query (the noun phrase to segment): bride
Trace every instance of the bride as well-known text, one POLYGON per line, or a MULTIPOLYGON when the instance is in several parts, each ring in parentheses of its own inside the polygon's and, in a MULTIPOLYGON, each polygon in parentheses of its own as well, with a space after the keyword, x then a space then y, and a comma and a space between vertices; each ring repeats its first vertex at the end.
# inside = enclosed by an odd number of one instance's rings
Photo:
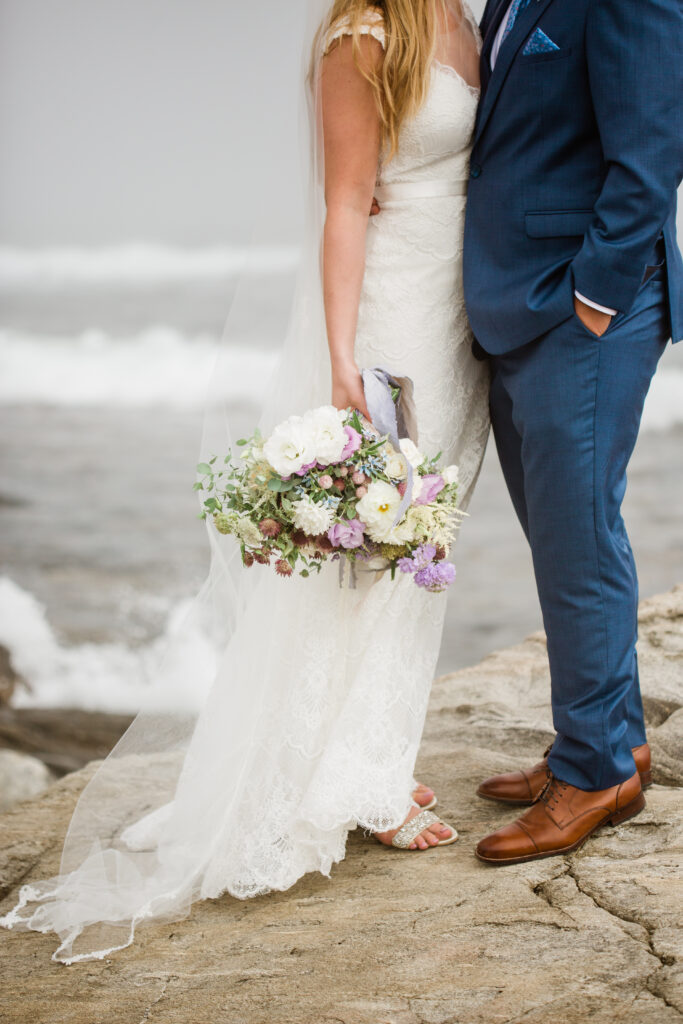
MULTIPOLYGON (((418 851, 454 842, 458 833, 428 810, 437 800, 413 775, 443 628, 446 594, 421 591, 409 578, 362 572, 356 588, 342 587, 329 563, 317 577, 281 579, 265 570, 238 568, 229 538, 212 537, 212 571, 200 598, 225 630, 226 640, 207 698, 196 717, 185 708, 155 716, 141 713, 78 800, 66 840, 59 877, 22 886, 17 904, 0 922, 5 927, 57 932, 62 941, 53 958, 64 963, 101 958, 132 943, 137 924, 180 919, 195 900, 231 894, 239 899, 288 888, 310 870, 325 873, 344 856, 349 830, 362 827, 383 844, 418 851)), ((354 406, 367 413, 360 368, 378 366, 413 379, 420 450, 459 464, 461 504, 468 502, 483 458, 489 428, 487 368, 473 356, 462 291, 462 246, 470 144, 477 108, 480 39, 475 21, 462 0, 337 0, 333 5, 321 1, 308 87, 313 129, 310 231, 297 301, 279 375, 262 423, 266 429, 284 416, 331 400, 339 409, 354 406)))

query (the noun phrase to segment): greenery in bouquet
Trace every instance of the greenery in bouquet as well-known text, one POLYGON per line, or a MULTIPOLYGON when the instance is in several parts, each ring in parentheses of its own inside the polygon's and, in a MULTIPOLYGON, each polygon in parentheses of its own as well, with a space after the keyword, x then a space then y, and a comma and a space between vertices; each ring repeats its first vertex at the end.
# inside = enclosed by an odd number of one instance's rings
POLYGON ((280 576, 291 576, 295 571, 305 577, 320 570, 323 561, 345 559, 362 568, 412 574, 415 584, 433 592, 444 590, 455 578, 455 567, 447 560, 460 516, 457 505, 458 471, 454 465, 439 469, 440 453, 429 459, 409 439, 401 440, 399 451, 354 410, 324 406, 283 421, 266 440, 256 431, 251 437, 238 440, 239 458, 230 452, 221 460, 216 456, 196 467, 201 478, 194 487, 203 493, 202 519, 210 517, 219 533, 233 535, 239 542, 244 565, 270 564, 280 576), (411 465, 413 485, 410 503, 399 517, 411 465))

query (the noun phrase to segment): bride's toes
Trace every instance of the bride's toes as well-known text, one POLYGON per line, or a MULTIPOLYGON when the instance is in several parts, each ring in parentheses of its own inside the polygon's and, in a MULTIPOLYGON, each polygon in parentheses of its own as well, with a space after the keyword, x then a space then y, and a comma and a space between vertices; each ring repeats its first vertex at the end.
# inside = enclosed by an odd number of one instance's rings
POLYGON ((435 795, 433 790, 422 784, 418 784, 413 793, 413 800, 421 807, 425 807, 433 801, 435 795))
POLYGON ((440 838, 436 833, 436 830, 433 828, 428 828, 423 834, 426 840, 430 847, 437 846, 440 838))

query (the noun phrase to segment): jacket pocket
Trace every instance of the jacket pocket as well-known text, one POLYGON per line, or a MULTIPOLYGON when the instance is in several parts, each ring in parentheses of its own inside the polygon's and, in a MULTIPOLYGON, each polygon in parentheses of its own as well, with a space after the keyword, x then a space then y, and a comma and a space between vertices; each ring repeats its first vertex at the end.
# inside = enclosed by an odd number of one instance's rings
POLYGON ((545 238, 583 236, 588 229, 594 218, 594 210, 579 210, 544 212, 531 212, 525 214, 525 226, 527 236, 531 238, 545 238))

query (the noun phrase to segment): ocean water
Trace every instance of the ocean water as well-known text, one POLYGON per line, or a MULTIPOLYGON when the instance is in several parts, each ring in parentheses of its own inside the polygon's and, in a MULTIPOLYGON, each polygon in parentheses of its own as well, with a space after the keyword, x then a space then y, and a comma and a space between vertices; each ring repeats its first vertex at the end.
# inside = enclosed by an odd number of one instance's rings
MULTIPOLYGON (((3 439, 0 473, 0 638, 31 687, 16 694, 16 704, 127 710, 192 703, 192 663, 213 657, 202 636, 189 632, 172 671, 161 671, 162 657, 206 571, 208 545, 191 488, 209 379, 219 350, 226 364, 227 398, 241 431, 251 428, 262 383, 274 365, 296 261, 292 248, 183 250, 135 245, 103 250, 0 251, 0 423, 3 439), (240 280, 247 279, 260 300, 252 318, 246 306, 232 322, 229 345, 222 338, 227 312, 240 280)), ((444 672, 478 660, 495 648, 519 640, 541 625, 528 550, 508 500, 495 455, 491 448, 457 550, 458 582, 453 589, 439 668, 444 672)), ((683 434, 683 345, 668 350, 647 401, 641 438, 632 463, 626 514, 640 567, 642 593, 664 589, 683 579, 683 542, 679 513, 683 496, 679 459, 683 434)))

